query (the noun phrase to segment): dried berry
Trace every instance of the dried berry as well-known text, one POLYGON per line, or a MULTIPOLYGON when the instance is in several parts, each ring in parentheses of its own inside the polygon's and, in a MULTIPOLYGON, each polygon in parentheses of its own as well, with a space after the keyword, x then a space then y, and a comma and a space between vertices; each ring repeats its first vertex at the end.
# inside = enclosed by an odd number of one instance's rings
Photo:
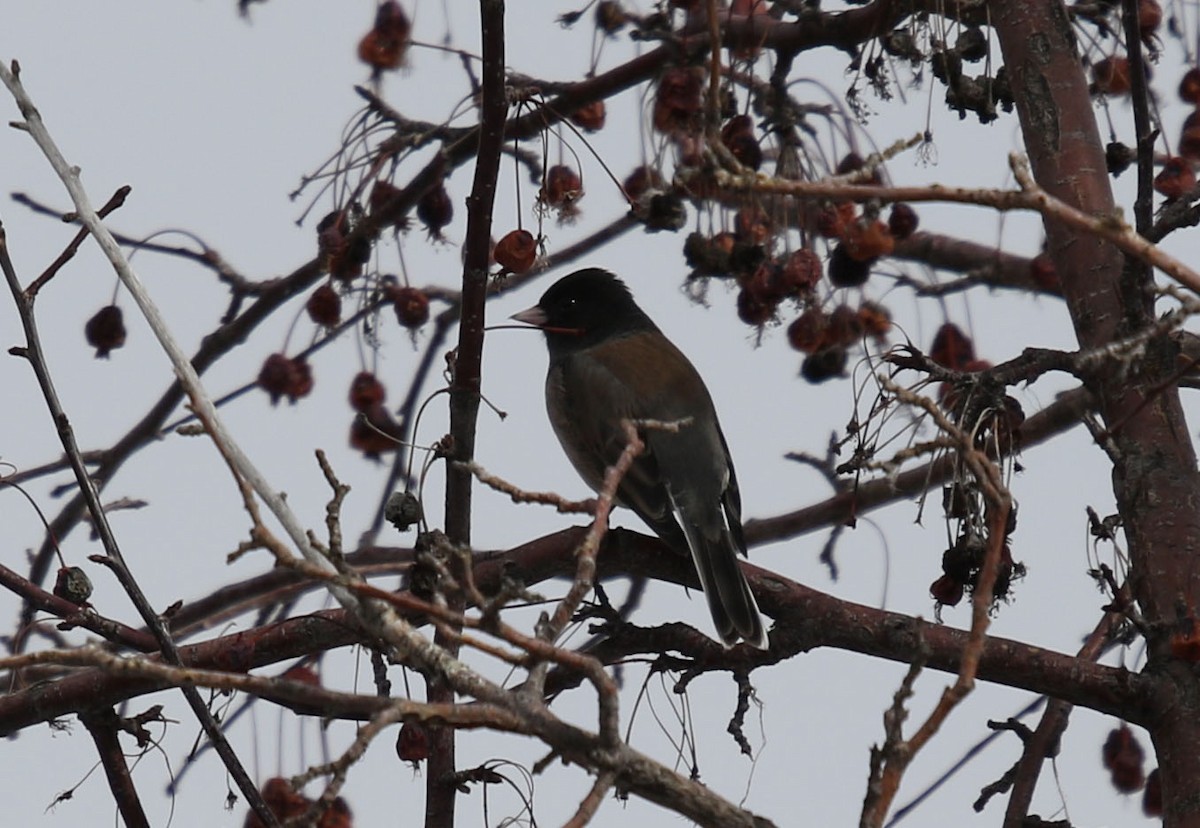
POLYGON ((507 272, 518 274, 522 274, 528 271, 536 260, 538 249, 537 241, 533 235, 524 229, 517 229, 506 233, 494 247, 493 256, 496 262, 507 272))
POLYGON ((1142 789, 1145 781, 1143 768, 1144 750, 1131 730, 1125 723, 1110 732, 1102 748, 1102 758, 1104 765, 1110 772, 1110 778, 1115 789, 1125 795, 1142 789))
POLYGON ((378 405, 382 404, 386 397, 386 389, 374 374, 370 372, 363 371, 358 373, 352 381, 349 393, 349 402, 354 411, 365 412, 378 405))
POLYGON ((378 460, 382 454, 396 450, 403 436, 401 429, 384 406, 380 404, 356 415, 351 427, 349 441, 351 447, 361 452, 366 459, 378 460))
POLYGON ((841 304, 833 309, 829 315, 827 335, 829 344, 834 345, 849 346, 858 342, 862 337, 863 329, 856 310, 845 304, 841 304))
POLYGON ((415 329, 420 327, 428 321, 430 314, 430 305, 428 296, 419 289, 407 286, 393 286, 389 289, 388 298, 392 301, 398 322, 403 326, 410 329, 415 329))
POLYGON ((758 327, 766 324, 774 319, 777 305, 777 301, 767 292, 748 285, 739 292, 737 299, 737 310, 739 318, 748 325, 758 327))
POLYGON ((646 192, 664 189, 665 184, 662 177, 656 168, 644 165, 636 168, 625 180, 622 185, 626 194, 631 201, 638 201, 646 192))
MULTIPOLYGON (((1200 123, 1190 125, 1185 119, 1185 124, 1181 132, 1178 148, 1179 155, 1189 160, 1200 162, 1200 123)), ((1189 121, 1194 116, 1189 116, 1189 121)))
POLYGON ((772 238, 774 231, 774 225, 770 217, 762 207, 756 204, 747 206, 738 211, 735 222, 737 240, 750 244, 757 245, 763 245, 772 238))
POLYGON ((91 317, 85 324, 85 336, 88 343, 96 349, 95 358, 107 358, 111 350, 122 347, 126 340, 126 331, 123 321, 123 313, 117 305, 110 305, 102 308, 91 317))
POLYGON ((787 327, 787 335, 789 343, 794 349, 807 354, 814 353, 827 344, 827 332, 829 321, 825 313, 819 307, 809 307, 787 327))
POLYGON ((86 606, 93 591, 93 585, 85 571, 77 566, 63 566, 58 571, 53 591, 54 595, 71 603, 78 606, 86 606))
POLYGON ((820 281, 822 274, 822 266, 819 257, 810 248, 802 247, 789 254, 777 272, 781 294, 785 296, 798 296, 812 291, 820 281))
POLYGON ((393 70, 402 67, 411 41, 411 23, 399 3, 389 0, 378 7, 373 27, 358 43, 358 58, 371 67, 376 78, 383 70, 393 70))
POLYGON ((698 67, 673 67, 666 70, 658 82, 652 116, 653 127, 659 132, 670 135, 696 132, 701 125, 702 97, 705 73, 698 67))
POLYGON ((257 384, 270 395, 272 405, 276 405, 281 397, 287 396, 291 403, 309 394, 314 386, 311 368, 303 357, 290 358, 281 353, 273 353, 265 360, 257 378, 257 384))
MULTIPOLYGON (((303 815, 310 805, 309 800, 294 789, 288 781, 281 777, 275 777, 266 781, 262 787, 263 798, 272 814, 282 821, 303 815)), ((244 828, 261 828, 264 824, 254 812, 250 810, 244 823, 244 828)))
POLYGON ((333 327, 339 324, 341 317, 341 298, 336 291, 330 284, 326 283, 318 287, 310 296, 306 304, 306 310, 310 318, 315 323, 327 327, 333 327))
POLYGON ((416 206, 416 213, 418 218, 425 226, 431 239, 442 240, 441 230, 453 220, 453 203, 444 185, 440 184, 427 191, 419 200, 416 206))
POLYGON ((1160 771, 1158 767, 1147 775, 1144 788, 1142 806, 1144 814, 1149 817, 1160 817, 1164 814, 1160 771))
POLYGON ((851 258, 861 262, 868 262, 890 254, 894 251, 895 240, 887 226, 880 220, 869 221, 864 219, 847 225, 843 230, 841 237, 842 242, 841 246, 851 258))
POLYGON ((602 0, 597 6, 595 14, 596 26, 607 35, 613 35, 620 31, 628 22, 628 15, 617 0, 602 0))
POLYGON ((943 574, 930 585, 930 595, 940 606, 955 606, 962 601, 964 593, 964 584, 949 575, 943 574))
POLYGON ((843 201, 823 207, 817 213, 814 222, 814 231, 825 238, 840 238, 846 227, 854 222, 857 214, 857 206, 852 202, 843 201))
POLYGON ((396 751, 399 758, 403 761, 409 762, 415 765, 427 759, 430 752, 429 735, 425 726, 415 721, 406 721, 402 726, 397 738, 396 751))
POLYGON ((988 55, 988 38, 979 27, 973 26, 961 30, 956 40, 954 49, 965 62, 974 62, 982 59, 988 55))
POLYGON ((1092 67, 1092 92, 1112 96, 1120 96, 1128 94, 1131 89, 1131 71, 1128 57, 1112 57, 1100 59, 1092 67))
POLYGON ((892 318, 889 310, 882 305, 872 301, 866 301, 861 304, 857 312, 864 333, 880 340, 885 338, 890 332, 892 325, 892 318))
POLYGON ((733 247, 731 235, 726 233, 710 238, 699 232, 693 232, 685 239, 683 250, 685 260, 696 275, 720 275, 729 273, 731 265, 730 256, 733 247))
POLYGON ((734 157, 743 165, 757 171, 763 162, 763 152, 754 131, 753 123, 748 115, 738 115, 728 121, 721 130, 721 141, 734 157))
POLYGON ((606 107, 603 99, 598 99, 579 108, 568 117, 570 121, 584 131, 589 133, 598 131, 604 127, 606 120, 606 107))
POLYGON ((888 220, 888 228, 895 239, 903 240, 912 235, 917 229, 919 225, 919 218, 915 210, 906 203, 894 203, 891 209, 888 220))
POLYGON ((351 242, 349 220, 344 211, 334 211, 324 217, 317 226, 318 242, 318 250, 324 265, 332 275, 344 281, 350 281, 362 273, 364 265, 370 260, 371 242, 367 237, 358 237, 351 242))
POLYGON ((538 196, 539 203, 550 207, 557 208, 562 216, 569 217, 577 212, 575 206, 584 193, 580 175, 567 165, 555 165, 548 170, 538 196))
POLYGON ((843 376, 848 358, 847 352, 844 348, 836 346, 829 346, 805 357, 801 367, 801 374, 807 381, 816 384, 835 378, 843 376))
POLYGON ((958 326, 952 323, 944 323, 936 333, 929 354, 930 358, 936 363, 951 370, 963 370, 968 363, 976 359, 973 342, 958 326))
POLYGON ((832 250, 828 266, 828 274, 830 282, 836 287, 843 288, 862 286, 868 279, 873 261, 861 261, 849 256, 841 244, 832 250))
POLYGON ((1162 169, 1155 177, 1153 183, 1154 189, 1169 200, 1175 200, 1183 197, 1195 188, 1197 181, 1191 162, 1184 158, 1177 156, 1165 159, 1162 169))
POLYGON ((1180 82, 1178 94, 1182 101, 1195 105, 1200 103, 1200 68, 1194 67, 1189 69, 1184 74, 1180 82))
POLYGON ((1163 10, 1158 0, 1141 0, 1138 4, 1138 22, 1140 35, 1144 39, 1150 38, 1156 33, 1162 22, 1163 16, 1163 10))

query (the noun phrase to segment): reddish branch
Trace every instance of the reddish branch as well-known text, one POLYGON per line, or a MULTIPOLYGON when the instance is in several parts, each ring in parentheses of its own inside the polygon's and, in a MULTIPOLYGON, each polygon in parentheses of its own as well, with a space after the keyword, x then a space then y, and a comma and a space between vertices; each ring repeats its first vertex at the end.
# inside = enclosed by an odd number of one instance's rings
MULTIPOLYGON (((1200 605, 1200 568, 1195 565, 1195 550, 1200 548, 1200 522, 1196 517, 1200 483, 1191 433, 1175 389, 1149 394, 1174 368, 1174 349, 1165 335, 1150 343, 1137 373, 1129 377, 1112 372, 1089 380, 1106 424, 1123 424, 1111 439, 1114 490, 1130 551, 1132 593, 1149 625, 1147 677, 1154 692, 1152 704, 1142 712, 1158 753, 1167 808, 1166 826, 1200 826, 1200 798, 1194 794, 1200 774, 1200 700, 1193 665, 1171 656, 1170 636, 1182 614, 1200 605)), ((1076 38, 1061 2, 989 3, 1035 178, 1044 192, 1090 216, 1113 215, 1114 204, 1096 120, 1076 50, 1076 38)), ((1054 261, 1080 346, 1088 350, 1154 324, 1144 269, 1127 267, 1115 245, 1045 215, 1047 251, 1054 261)))

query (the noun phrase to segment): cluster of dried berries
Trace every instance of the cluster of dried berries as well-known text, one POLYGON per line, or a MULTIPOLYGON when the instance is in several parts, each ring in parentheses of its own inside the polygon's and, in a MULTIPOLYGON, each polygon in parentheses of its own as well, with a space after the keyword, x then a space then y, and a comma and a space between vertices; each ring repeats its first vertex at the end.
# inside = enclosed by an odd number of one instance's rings
MULTIPOLYGON (((1122 55, 1113 55, 1098 60, 1091 66, 1092 82, 1089 90, 1094 94, 1101 94, 1109 96, 1123 96, 1129 94, 1132 88, 1132 80, 1133 72, 1129 58, 1122 55)), ((1144 43, 1152 43, 1163 19, 1162 8, 1158 0, 1138 0, 1138 20, 1141 37, 1144 43)), ((1148 81, 1150 77, 1150 65, 1143 60, 1143 70, 1148 81)), ((1120 13, 1120 4, 1115 4, 1117 12, 1120 13)))
MULTIPOLYGON (((986 556, 988 540, 970 525, 965 524, 952 545, 944 552, 941 564, 943 573, 930 585, 930 594, 939 606, 956 606, 962 599, 965 592, 972 591, 976 585, 986 556)), ((1008 538, 1016 528, 1015 511, 1009 511, 1010 518, 1002 548, 992 595, 994 601, 1008 599, 1013 581, 1024 576, 1026 571, 1023 563, 1014 562, 1008 538)), ((964 485, 955 482, 943 490, 944 508, 948 516, 963 515, 974 510, 973 497, 964 485)))
POLYGON ((810 382, 818 383, 844 375, 849 348, 863 341, 866 335, 881 341, 890 331, 892 323, 890 314, 884 306, 874 302, 866 301, 856 308, 844 303, 835 306, 830 312, 816 305, 810 306, 788 325, 787 334, 790 346, 806 355, 801 367, 801 375, 810 382))
MULTIPOLYGON (((264 801, 273 815, 282 823, 303 816, 314 802, 292 787, 288 781, 280 776, 266 780, 261 790, 264 801)), ((319 828, 353 828, 353 814, 343 797, 336 797, 314 823, 319 828)), ((249 811, 244 822, 244 828, 261 828, 264 824, 253 811, 249 811)))
POLYGON ((1119 727, 1109 732, 1102 749, 1102 760, 1105 768, 1109 770, 1113 787, 1120 793, 1130 794, 1142 789, 1145 783, 1143 764, 1145 756, 1144 750, 1130 728, 1123 722, 1119 727))
POLYGON ((123 321, 123 313, 117 305, 110 305, 102 308, 85 323, 85 336, 88 344, 96 349, 95 358, 107 358, 112 350, 122 347, 126 340, 126 331, 123 321))
POLYGON ((703 125, 703 96, 705 73, 701 67, 671 67, 664 72, 658 80, 652 114, 653 129, 670 137, 676 137, 698 133, 703 125))
POLYGON ((402 435, 401 430, 385 406, 386 388, 372 372, 361 371, 352 379, 347 399, 352 409, 358 413, 351 426, 349 441, 351 447, 362 452, 367 459, 378 459, 381 454, 395 450, 402 435))
POLYGON ((272 405, 276 405, 281 397, 287 396, 290 403, 294 403, 299 399, 307 396, 312 391, 314 384, 311 368, 303 356, 291 358, 282 353, 273 353, 265 360, 257 378, 257 384, 270 395, 272 405))
POLYGON ((378 7, 373 27, 358 43, 358 58, 372 68, 373 77, 378 78, 383 71, 397 69, 404 65, 405 57, 411 42, 411 23, 399 3, 389 0, 378 7))

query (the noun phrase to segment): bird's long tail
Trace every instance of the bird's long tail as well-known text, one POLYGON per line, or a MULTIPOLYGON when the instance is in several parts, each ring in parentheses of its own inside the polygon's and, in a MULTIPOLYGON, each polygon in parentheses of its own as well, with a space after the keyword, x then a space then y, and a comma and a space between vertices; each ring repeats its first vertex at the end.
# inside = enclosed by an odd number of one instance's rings
POLYGON ((758 606, 747 581, 738 564, 738 548, 727 526, 711 527, 707 532, 684 518, 681 522, 719 638, 727 646, 734 646, 740 639, 760 649, 768 648, 768 637, 758 606))

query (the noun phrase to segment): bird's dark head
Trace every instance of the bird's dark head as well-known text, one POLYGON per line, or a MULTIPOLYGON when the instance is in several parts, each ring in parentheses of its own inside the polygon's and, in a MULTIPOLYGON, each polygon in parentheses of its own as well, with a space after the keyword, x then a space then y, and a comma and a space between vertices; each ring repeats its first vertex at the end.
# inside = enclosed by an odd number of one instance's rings
POLYGON ((636 303, 626 285, 610 272, 596 268, 588 268, 565 276, 546 290, 536 306, 514 315, 514 319, 543 329, 552 354, 587 348, 613 336, 658 329, 636 303))

